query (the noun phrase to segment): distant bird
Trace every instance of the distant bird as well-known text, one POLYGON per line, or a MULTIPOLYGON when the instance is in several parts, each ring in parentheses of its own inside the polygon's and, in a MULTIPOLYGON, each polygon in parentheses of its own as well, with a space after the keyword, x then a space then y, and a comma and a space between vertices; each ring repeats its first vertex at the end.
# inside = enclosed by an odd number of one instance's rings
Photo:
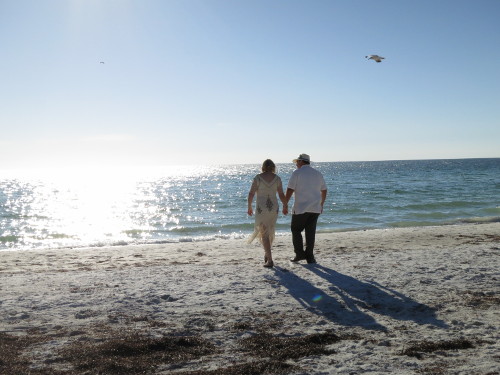
POLYGON ((105 64, 105 62, 101 61, 100 64, 105 64))
POLYGON ((378 63, 379 63, 383 60, 381 59, 385 59, 386 58, 376 55, 370 55, 368 56, 364 56, 368 59, 371 59, 377 62, 378 63))

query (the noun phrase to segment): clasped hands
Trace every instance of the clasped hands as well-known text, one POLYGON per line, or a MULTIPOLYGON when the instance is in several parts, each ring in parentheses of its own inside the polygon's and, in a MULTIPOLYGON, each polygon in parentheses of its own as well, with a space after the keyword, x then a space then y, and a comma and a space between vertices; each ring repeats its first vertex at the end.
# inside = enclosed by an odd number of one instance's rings
MULTIPOLYGON (((288 214, 288 205, 284 205, 282 211, 283 214, 286 215, 288 214)), ((250 205, 247 210, 247 212, 249 216, 253 216, 253 209, 250 205)))

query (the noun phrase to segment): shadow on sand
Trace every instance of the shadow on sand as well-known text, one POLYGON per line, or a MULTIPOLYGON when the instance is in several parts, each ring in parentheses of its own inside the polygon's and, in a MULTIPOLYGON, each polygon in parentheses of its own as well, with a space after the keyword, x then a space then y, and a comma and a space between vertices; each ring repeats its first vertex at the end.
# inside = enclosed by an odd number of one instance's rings
POLYGON ((392 290, 372 281, 362 281, 317 264, 302 266, 307 270, 323 279, 318 282, 318 286, 288 270, 281 268, 276 268, 276 274, 281 285, 287 288, 289 293, 306 309, 331 321, 346 326, 358 326, 367 329, 382 330, 388 329, 376 320, 376 316, 387 316, 395 320, 412 321, 421 325, 426 324, 446 329, 447 325, 441 320, 437 319, 434 309, 418 302, 396 291, 392 290))

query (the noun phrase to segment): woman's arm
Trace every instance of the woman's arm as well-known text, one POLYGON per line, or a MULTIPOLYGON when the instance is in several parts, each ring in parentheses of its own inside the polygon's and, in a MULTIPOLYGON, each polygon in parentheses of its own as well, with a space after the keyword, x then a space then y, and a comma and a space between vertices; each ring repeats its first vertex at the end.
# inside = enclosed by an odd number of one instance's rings
POLYGON ((248 195, 248 200, 247 198, 248 204, 247 212, 249 216, 252 216, 253 214, 253 210, 252 206, 253 200, 255 193, 251 191, 250 191, 248 195))
POLYGON ((252 206, 253 202, 253 199, 257 190, 257 182, 255 177, 252 184, 252 185, 248 194, 247 203, 248 203, 247 212, 249 216, 252 216, 253 214, 253 210, 252 206))
POLYGON ((281 180, 280 179, 280 183, 278 185, 278 190, 277 188, 278 195, 283 205, 283 209, 282 211, 284 215, 287 215, 288 213, 288 201, 283 191, 281 180))

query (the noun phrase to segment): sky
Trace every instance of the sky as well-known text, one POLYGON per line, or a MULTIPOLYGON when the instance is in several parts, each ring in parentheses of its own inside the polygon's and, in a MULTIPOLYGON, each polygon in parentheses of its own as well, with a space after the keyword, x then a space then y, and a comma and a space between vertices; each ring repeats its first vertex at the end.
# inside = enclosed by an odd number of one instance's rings
POLYGON ((313 162, 342 161, 500 157, 500 0, 115 0, 0 0, 0 169, 100 165, 141 166, 199 164, 254 164, 271 157, 276 163, 289 162, 301 153, 309 153, 313 162), (375 53, 386 58, 380 63, 364 58, 375 53))

